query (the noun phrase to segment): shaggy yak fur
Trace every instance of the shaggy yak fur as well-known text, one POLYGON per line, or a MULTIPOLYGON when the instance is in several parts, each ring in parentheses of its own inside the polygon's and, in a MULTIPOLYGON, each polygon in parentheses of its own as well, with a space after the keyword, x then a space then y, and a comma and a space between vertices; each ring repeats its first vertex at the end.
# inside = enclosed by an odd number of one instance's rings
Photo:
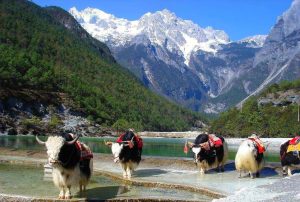
POLYGON ((121 140, 125 142, 115 142, 117 143, 109 142, 105 143, 110 146, 111 146, 113 157, 114 155, 114 161, 115 163, 119 162, 122 168, 123 172, 123 177, 126 178, 131 178, 133 170, 136 169, 139 164, 141 160, 142 148, 138 148, 138 143, 136 140, 134 133, 130 131, 127 131, 125 135, 124 135, 121 140), (131 141, 131 143, 133 146, 131 149, 127 141, 131 141))
POLYGON ((280 150, 281 164, 283 168, 283 173, 284 175, 288 174, 290 177, 292 174, 292 168, 295 167, 299 167, 300 163, 300 156, 299 151, 293 151, 287 152, 287 151, 289 144, 289 140, 281 145, 280 150), (286 174, 286 170, 287 168, 287 172, 286 174))
POLYGON ((260 170, 263 168, 264 164, 264 155, 263 153, 259 153, 258 150, 257 146, 255 142, 249 139, 243 141, 241 145, 240 145, 235 158, 235 164, 236 168, 239 172, 239 177, 241 177, 241 175, 242 171, 247 172, 248 172, 252 179, 254 176, 259 177, 260 173, 260 170))
MULTIPOLYGON (((63 134, 60 136, 52 136, 48 137, 47 141, 43 142, 37 138, 37 141, 41 144, 46 145, 48 157, 48 162, 52 165, 53 169, 52 176, 53 174, 53 181, 56 187, 60 189, 59 199, 67 199, 71 198, 71 194, 70 190, 71 186, 79 186, 80 191, 85 190, 90 178, 92 174, 93 164, 92 158, 88 159, 81 160, 81 154, 80 150, 76 147, 75 143, 76 141, 68 134, 63 134), (73 144, 67 144, 73 141, 73 144)), ((82 143, 81 144, 82 146, 88 148, 88 146, 82 143)))
POLYGON ((194 143, 190 143, 189 145, 194 153, 194 161, 200 168, 200 173, 203 174, 209 169, 212 168, 216 168, 218 172, 219 171, 225 172, 224 171, 224 166, 227 160, 228 155, 228 151, 227 144, 222 136, 215 135, 222 140, 222 145, 217 147, 210 144, 209 137, 209 135, 205 134, 201 134, 196 137, 194 143), (203 143, 207 145, 203 147, 203 143))

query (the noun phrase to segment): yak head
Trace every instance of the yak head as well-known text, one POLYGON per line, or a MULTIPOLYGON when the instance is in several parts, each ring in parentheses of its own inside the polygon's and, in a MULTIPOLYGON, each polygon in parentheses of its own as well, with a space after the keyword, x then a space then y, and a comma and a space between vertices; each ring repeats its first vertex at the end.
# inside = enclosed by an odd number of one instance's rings
MULTIPOLYGON (((79 136, 77 136, 74 138, 71 136, 74 134, 70 134, 68 138, 67 139, 61 136, 50 136, 45 142, 39 139, 37 135, 36 138, 36 139, 39 144, 44 145, 46 146, 48 158, 48 162, 52 165, 60 163, 60 154, 62 149, 68 149, 67 147, 74 144, 79 138, 79 136), (70 141, 66 140, 68 139, 72 139, 70 141)), ((70 153, 69 155, 71 155, 70 153)))
POLYGON ((199 160, 198 155, 201 151, 202 147, 201 147, 202 145, 201 144, 197 144, 190 142, 188 142, 188 145, 190 149, 191 149, 194 154, 194 163, 195 163, 197 164, 199 160))
POLYGON ((203 133, 203 134, 198 135, 195 140, 194 143, 190 142, 187 142, 189 147, 192 151, 194 154, 194 163, 196 163, 196 165, 199 161, 199 156, 201 151, 209 150, 208 135, 203 133))
MULTIPOLYGON (((121 152, 124 147, 129 147, 129 141, 124 141, 120 142, 105 142, 105 145, 112 147, 111 148, 112 153, 114 158, 114 162, 116 163, 120 161, 120 158, 119 157, 121 152)), ((133 144, 133 138, 131 141, 131 144, 133 144)))

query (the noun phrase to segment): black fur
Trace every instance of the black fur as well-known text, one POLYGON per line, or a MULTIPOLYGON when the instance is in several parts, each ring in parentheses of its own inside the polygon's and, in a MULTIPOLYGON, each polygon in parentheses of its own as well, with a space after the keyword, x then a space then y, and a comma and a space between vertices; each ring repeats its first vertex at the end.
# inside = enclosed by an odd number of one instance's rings
MULTIPOLYGON (((211 147, 211 144, 210 146, 210 150, 200 149, 202 150, 198 153, 197 157, 200 162, 204 160, 206 160, 210 166, 216 161, 216 157, 220 163, 223 159, 224 155, 224 148, 223 146, 217 147, 211 147)), ((200 144, 208 141, 209 139, 208 135, 206 134, 201 134, 197 136, 194 142, 194 144, 200 144)), ((220 138, 224 144, 224 138, 220 136, 216 136, 220 138)), ((195 146, 197 147, 199 146, 195 146)))
POLYGON ((258 147, 256 143, 254 141, 253 144, 256 149, 256 155, 255 159, 259 165, 261 163, 264 157, 264 154, 263 153, 259 153, 258 151, 258 147))
POLYGON ((280 149, 281 165, 284 166, 296 165, 300 164, 300 160, 299 156, 300 154, 297 152, 293 153, 295 152, 288 152, 287 154, 287 149, 289 145, 289 141, 285 142, 285 143, 281 145, 280 149))
MULTIPOLYGON (((80 152, 75 145, 76 144, 68 145, 66 144, 62 146, 60 151, 59 153, 59 157, 58 159, 63 167, 67 169, 74 169, 77 165, 79 162, 80 171, 88 178, 90 178, 91 174, 91 170, 89 165, 90 163, 90 159, 80 160, 81 154, 80 152)), ((70 141, 74 139, 68 134, 63 134, 61 135, 66 141, 70 141)))
POLYGON ((86 160, 81 160, 79 165, 81 173, 85 175, 88 179, 91 177, 90 161, 90 159, 84 159, 86 160))
MULTIPOLYGON (((76 148, 75 144, 70 145, 64 144, 61 148, 59 153, 59 157, 58 159, 63 167, 67 169, 73 169, 79 163, 80 159, 80 151, 76 148)), ((63 138, 67 141, 71 141, 73 138, 67 134, 68 135, 62 135, 63 138)))
POLYGON ((138 149, 138 145, 136 139, 132 137, 134 137, 134 133, 130 131, 127 131, 125 135, 123 136, 122 141, 129 141, 133 139, 134 144, 133 148, 130 149, 129 146, 124 146, 119 155, 119 158, 122 163, 126 163, 130 161, 131 159, 131 161, 137 163, 138 165, 141 160, 142 149, 138 149))

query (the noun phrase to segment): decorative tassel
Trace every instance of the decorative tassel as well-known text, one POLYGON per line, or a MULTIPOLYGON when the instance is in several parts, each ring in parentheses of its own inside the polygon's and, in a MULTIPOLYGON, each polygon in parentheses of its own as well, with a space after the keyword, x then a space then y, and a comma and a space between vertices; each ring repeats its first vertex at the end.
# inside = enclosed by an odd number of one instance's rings
POLYGON ((186 140, 184 148, 184 153, 187 154, 188 153, 188 149, 187 140, 186 140))

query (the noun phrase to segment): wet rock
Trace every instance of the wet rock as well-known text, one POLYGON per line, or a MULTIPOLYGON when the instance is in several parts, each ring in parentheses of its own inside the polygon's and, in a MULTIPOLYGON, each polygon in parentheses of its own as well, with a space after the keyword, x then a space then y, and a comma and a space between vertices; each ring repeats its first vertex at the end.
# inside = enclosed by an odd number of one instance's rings
POLYGON ((18 134, 25 135, 27 135, 29 132, 29 130, 23 127, 19 127, 18 130, 17 128, 18 134))
POLYGON ((9 130, 8 128, 7 134, 10 135, 17 135, 18 133, 16 129, 14 128, 10 128, 9 130))
POLYGON ((4 111, 4 106, 1 100, 0 101, 0 113, 3 113, 4 111))

